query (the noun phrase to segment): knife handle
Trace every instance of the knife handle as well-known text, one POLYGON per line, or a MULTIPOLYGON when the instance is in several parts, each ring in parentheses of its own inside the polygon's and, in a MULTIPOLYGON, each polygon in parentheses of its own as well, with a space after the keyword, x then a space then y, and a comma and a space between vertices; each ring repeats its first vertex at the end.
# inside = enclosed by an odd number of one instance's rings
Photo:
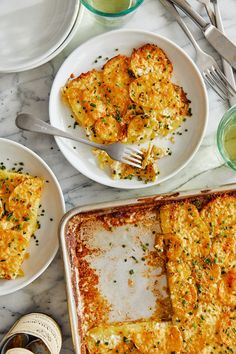
POLYGON ((170 0, 183 11, 189 16, 190 16, 195 23, 204 31, 206 30, 206 29, 210 24, 210 22, 205 21, 193 8, 186 0, 170 0))

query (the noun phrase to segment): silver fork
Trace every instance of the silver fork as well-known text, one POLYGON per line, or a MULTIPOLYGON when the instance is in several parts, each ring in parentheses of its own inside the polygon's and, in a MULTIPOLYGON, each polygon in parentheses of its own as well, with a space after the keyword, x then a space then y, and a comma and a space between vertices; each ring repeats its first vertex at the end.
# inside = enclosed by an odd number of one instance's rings
MULTIPOLYGON (((224 28, 223 21, 222 21, 220 9, 219 2, 218 0, 210 0, 213 5, 215 13, 216 23, 216 27, 224 33, 224 28)), ((225 75, 232 86, 236 89, 236 85, 234 75, 233 69, 229 63, 225 60, 222 57, 222 62, 225 75)), ((236 93, 234 96, 230 96, 229 99, 230 106, 232 106, 236 105, 236 93)))
POLYGON ((127 164, 138 168, 142 168, 143 151, 137 148, 129 146, 124 144, 118 143, 107 145, 98 144, 81 138, 76 137, 71 134, 54 127, 47 123, 34 117, 30 114, 25 113, 21 113, 17 115, 15 123, 18 128, 28 131, 33 132, 46 134, 55 136, 59 136, 65 138, 80 142, 107 152, 109 156, 113 159, 127 164))
POLYGON ((166 7, 178 23, 186 34, 192 43, 195 49, 196 53, 196 64, 205 80, 220 97, 224 100, 228 100, 228 95, 233 96, 236 92, 223 73, 219 67, 217 63, 213 57, 209 55, 200 48, 189 29, 182 19, 175 7, 171 1, 172 0, 160 0, 162 4, 166 7))

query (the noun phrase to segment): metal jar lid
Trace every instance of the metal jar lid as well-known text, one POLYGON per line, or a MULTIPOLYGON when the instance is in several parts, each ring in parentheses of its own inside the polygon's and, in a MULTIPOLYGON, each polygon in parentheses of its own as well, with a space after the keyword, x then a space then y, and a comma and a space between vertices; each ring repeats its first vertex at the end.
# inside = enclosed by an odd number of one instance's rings
POLYGON ((7 350, 6 354, 32 354, 34 353, 28 350, 29 349, 19 348, 14 348, 7 350))
POLYGON ((18 336, 22 338, 26 338, 32 336, 39 339, 46 345, 48 353, 53 354, 59 354, 61 349, 62 343, 62 337, 60 329, 58 325, 52 318, 45 314, 39 313, 32 313, 25 315, 18 320, 9 331, 2 340, 0 344, 0 354, 5 354, 9 348, 18 347, 19 348, 25 347, 28 343, 28 339, 26 344, 20 344, 16 343, 16 345, 8 346, 9 340, 13 337, 18 336))

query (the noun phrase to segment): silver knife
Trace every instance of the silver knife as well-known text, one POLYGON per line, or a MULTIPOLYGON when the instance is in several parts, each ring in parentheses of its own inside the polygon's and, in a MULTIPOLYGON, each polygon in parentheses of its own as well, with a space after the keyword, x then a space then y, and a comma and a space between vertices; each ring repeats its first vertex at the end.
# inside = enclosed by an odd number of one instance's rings
MULTIPOLYGON (((236 84, 235 82, 233 70, 230 64, 228 63, 223 59, 222 60, 223 66, 225 75, 230 83, 235 90, 236 88, 236 84)), ((213 2, 214 6, 216 22, 217 27, 223 34, 224 30, 223 24, 222 20, 219 7, 218 1, 216 1, 210 0, 213 2)), ((230 94, 229 99, 230 106, 232 106, 236 105, 236 95, 231 96, 230 94)))
POLYGON ((192 7, 186 0, 171 0, 171 1, 194 20, 195 23, 200 27, 209 43, 213 46, 218 53, 230 63, 232 67, 236 70, 236 45, 219 30, 209 22, 205 21, 192 7))

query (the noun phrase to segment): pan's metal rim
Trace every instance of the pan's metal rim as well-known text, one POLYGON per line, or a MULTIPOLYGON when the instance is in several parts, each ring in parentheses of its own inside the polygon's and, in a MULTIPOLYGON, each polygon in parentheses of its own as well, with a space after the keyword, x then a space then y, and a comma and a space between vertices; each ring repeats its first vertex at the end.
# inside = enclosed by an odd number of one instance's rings
POLYGON ((218 187, 203 189, 196 189, 185 191, 175 191, 167 193, 159 194, 148 196, 143 196, 139 198, 133 198, 125 200, 111 201, 106 202, 102 203, 90 204, 85 205, 76 207, 67 212, 63 217, 59 225, 59 231, 61 248, 65 274, 66 281, 67 297, 68 306, 70 323, 71 327, 72 337, 74 348, 76 354, 81 354, 80 345, 80 341, 76 306, 73 294, 71 279, 71 274, 70 261, 66 246, 65 235, 66 226, 69 220, 74 216, 81 213, 91 211, 105 210, 110 208, 135 205, 145 203, 149 200, 154 202, 160 200, 177 200, 185 198, 190 198, 196 196, 213 194, 217 193, 232 192, 236 191, 236 183, 232 183, 230 184, 226 184, 218 187))
POLYGON ((80 346, 81 346, 78 327, 77 311, 73 293, 73 290, 71 280, 72 277, 69 256, 67 250, 65 238, 63 237, 65 234, 65 228, 67 223, 69 219, 63 218, 68 214, 69 216, 70 212, 67 212, 62 219, 59 225, 59 240, 61 245, 60 249, 63 261, 64 271, 66 283, 67 304, 70 324, 72 336, 72 341, 75 353, 81 354, 80 346))

